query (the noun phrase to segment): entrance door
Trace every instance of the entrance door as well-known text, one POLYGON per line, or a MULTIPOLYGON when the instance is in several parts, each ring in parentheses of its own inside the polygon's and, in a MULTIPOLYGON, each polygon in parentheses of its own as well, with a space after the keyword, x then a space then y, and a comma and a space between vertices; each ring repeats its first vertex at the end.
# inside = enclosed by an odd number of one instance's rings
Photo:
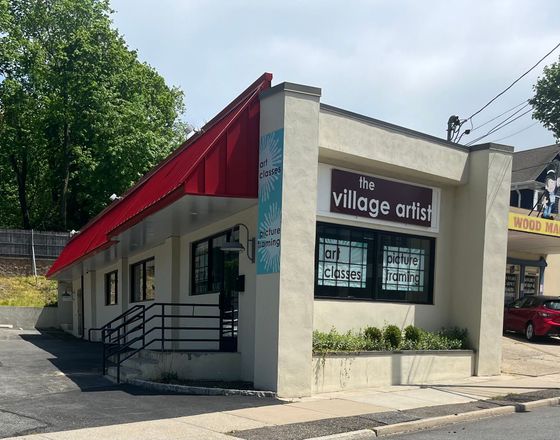
POLYGON ((239 233, 237 229, 233 233, 233 238, 231 231, 215 236, 211 240, 212 253, 211 258, 212 262, 211 267, 211 291, 219 292, 220 312, 220 351, 237 351, 238 321, 238 300, 237 281, 239 273, 239 254, 234 252, 225 252, 220 249, 227 241, 237 241, 239 233))

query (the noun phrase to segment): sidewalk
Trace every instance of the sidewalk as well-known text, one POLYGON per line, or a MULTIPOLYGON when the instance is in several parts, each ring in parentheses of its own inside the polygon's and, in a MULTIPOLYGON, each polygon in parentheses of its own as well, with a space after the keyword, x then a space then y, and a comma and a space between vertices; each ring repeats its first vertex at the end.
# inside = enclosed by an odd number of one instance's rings
POLYGON ((510 405, 517 402, 560 396, 560 372, 538 377, 505 375, 493 377, 473 377, 463 381, 415 386, 396 386, 323 394, 308 398, 266 406, 202 414, 192 416, 132 423, 18 437, 13 439, 56 440, 77 440, 97 438, 107 440, 127 440, 133 438, 137 440, 191 440, 206 439, 210 440, 257 439, 264 440, 287 439, 307 439, 321 436, 365 429, 426 418, 510 405), (500 400, 495 398, 513 394, 519 395, 500 400))

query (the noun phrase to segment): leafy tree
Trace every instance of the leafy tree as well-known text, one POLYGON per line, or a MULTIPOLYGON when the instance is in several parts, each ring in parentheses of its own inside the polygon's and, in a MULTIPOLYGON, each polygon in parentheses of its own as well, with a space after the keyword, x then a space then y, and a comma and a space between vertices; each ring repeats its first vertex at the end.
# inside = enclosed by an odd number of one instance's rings
MULTIPOLYGON (((121 194, 143 174, 171 152, 186 136, 185 127, 180 118, 184 110, 182 91, 166 86, 164 79, 151 67, 139 61, 136 52, 129 49, 122 37, 111 25, 111 11, 108 0, 0 0, 0 168, 3 172, 0 184, 1 198, 17 197, 20 214, 20 223, 24 228, 77 229, 106 205, 112 193, 121 194)), ((0 203, 0 221, 10 227, 14 213, 0 203)))
POLYGON ((529 101, 533 108, 533 118, 541 122, 545 127, 553 132, 558 141, 560 138, 560 64, 557 62, 544 68, 544 75, 538 79, 534 86, 535 96, 529 101))

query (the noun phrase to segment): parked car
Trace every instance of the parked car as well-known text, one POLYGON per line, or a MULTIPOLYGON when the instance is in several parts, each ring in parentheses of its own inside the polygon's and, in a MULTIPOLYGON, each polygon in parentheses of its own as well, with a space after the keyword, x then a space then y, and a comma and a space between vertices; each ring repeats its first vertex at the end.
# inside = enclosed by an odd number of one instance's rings
POLYGON ((560 297, 548 296, 542 296, 527 296, 506 305, 504 315, 504 331, 511 331, 525 334, 526 339, 530 341, 539 336, 549 336, 560 335, 560 297))

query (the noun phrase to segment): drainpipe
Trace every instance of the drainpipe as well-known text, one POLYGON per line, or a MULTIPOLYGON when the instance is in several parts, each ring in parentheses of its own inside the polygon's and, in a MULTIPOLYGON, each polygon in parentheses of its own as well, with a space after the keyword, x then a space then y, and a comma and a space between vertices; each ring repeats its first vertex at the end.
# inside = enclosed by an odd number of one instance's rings
POLYGON ((521 206, 521 194, 519 189, 516 189, 516 191, 518 195, 518 200, 517 207, 520 208, 521 206))

